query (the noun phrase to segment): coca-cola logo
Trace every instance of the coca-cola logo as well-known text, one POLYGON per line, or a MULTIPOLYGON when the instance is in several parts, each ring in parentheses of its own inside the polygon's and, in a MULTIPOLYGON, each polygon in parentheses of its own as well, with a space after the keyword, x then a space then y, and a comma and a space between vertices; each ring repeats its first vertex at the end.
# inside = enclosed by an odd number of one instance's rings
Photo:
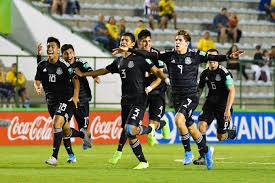
POLYGON ((8 129, 8 138, 10 141, 19 140, 51 140, 52 138, 52 119, 49 117, 39 116, 35 118, 33 122, 22 122, 20 121, 18 116, 16 116, 11 120, 11 124, 8 129))
POLYGON ((101 138, 105 140, 108 139, 113 139, 111 140, 119 139, 122 131, 121 124, 121 117, 119 116, 113 121, 101 121, 101 116, 96 116, 91 123, 90 130, 92 139, 99 139, 101 138))

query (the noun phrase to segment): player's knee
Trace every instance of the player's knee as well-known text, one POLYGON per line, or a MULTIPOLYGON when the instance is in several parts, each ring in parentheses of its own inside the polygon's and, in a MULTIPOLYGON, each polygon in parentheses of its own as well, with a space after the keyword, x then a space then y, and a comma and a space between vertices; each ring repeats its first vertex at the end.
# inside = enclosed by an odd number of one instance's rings
POLYGON ((64 123, 64 117, 62 116, 55 115, 53 121, 54 128, 62 128, 64 123))
POLYGON ((198 130, 195 123, 192 124, 192 125, 188 127, 188 130, 190 134, 193 134, 198 132, 198 130))
POLYGON ((178 128, 182 126, 183 125, 185 125, 186 120, 184 115, 180 113, 177 113, 175 118, 175 122, 178 128))
POLYGON ((220 141, 222 141, 226 139, 226 134, 219 134, 218 132, 217 137, 217 139, 220 141))
POLYGON ((203 122, 199 122, 198 127, 199 131, 202 133, 206 133, 207 127, 207 123, 203 122))
POLYGON ((131 137, 136 135, 136 131, 137 131, 136 127, 134 125, 126 124, 124 130, 125 128, 126 135, 127 137, 131 137))

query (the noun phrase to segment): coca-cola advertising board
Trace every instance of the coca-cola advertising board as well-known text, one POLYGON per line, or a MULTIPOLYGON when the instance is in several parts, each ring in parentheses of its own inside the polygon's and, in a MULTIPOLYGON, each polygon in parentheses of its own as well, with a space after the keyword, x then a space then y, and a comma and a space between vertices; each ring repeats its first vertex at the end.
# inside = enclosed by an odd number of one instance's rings
MULTIPOLYGON (((0 112, 0 145, 47 145, 52 144, 53 137, 52 120, 47 112, 0 112)), ((121 119, 120 112, 91 112, 89 120, 90 124, 88 129, 91 133, 91 136, 94 144, 117 144, 122 130, 121 125, 121 119)), ((73 117, 70 122, 71 127, 78 129, 77 124, 73 117)), ((81 144, 82 140, 79 138, 72 138, 72 142, 75 144, 81 144)), ((140 141, 144 144, 146 141, 146 136, 144 135, 139 137, 140 141)), ((146 113, 144 117, 143 123, 147 124, 148 118, 146 113)))

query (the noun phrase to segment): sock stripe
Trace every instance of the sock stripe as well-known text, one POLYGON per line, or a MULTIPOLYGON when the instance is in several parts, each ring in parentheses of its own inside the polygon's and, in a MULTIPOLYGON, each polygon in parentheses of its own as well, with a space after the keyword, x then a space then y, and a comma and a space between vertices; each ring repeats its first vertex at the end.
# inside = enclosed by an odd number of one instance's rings
POLYGON ((62 132, 62 128, 54 128, 54 133, 57 133, 62 132))
POLYGON ((190 138, 189 132, 188 134, 182 135, 180 135, 180 140, 186 140, 190 138))
POLYGON ((203 140, 203 136, 202 135, 195 141, 198 143, 199 143, 203 140))
POLYGON ((139 145, 140 145, 140 141, 138 140, 133 144, 130 145, 132 146, 130 147, 135 148, 139 145))

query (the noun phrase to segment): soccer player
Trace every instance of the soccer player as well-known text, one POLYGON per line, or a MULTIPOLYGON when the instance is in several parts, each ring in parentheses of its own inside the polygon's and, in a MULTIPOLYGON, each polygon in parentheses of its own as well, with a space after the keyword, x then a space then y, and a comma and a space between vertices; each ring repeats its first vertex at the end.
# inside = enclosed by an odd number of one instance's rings
MULTIPOLYGON (((144 169, 149 167, 149 164, 145 158, 142 149, 140 142, 135 135, 141 135, 150 133, 152 129, 149 125, 148 127, 139 124, 142 119, 144 115, 147 96, 145 92, 145 72, 151 72, 155 74, 162 79, 169 83, 169 78, 166 77, 161 70, 154 66, 150 59, 144 59, 143 57, 132 54, 129 52, 124 52, 121 57, 116 58, 112 63, 105 68, 100 69, 84 73, 80 72, 77 68, 75 71, 79 76, 91 76, 95 77, 100 75, 104 75, 110 73, 116 73, 120 74, 121 79, 122 83, 121 112, 122 120, 122 136, 119 143, 124 145, 127 139, 125 138, 127 137, 134 154, 140 162, 134 169, 144 169), (123 140, 125 142, 120 142, 123 140)), ((126 47, 133 48, 135 44, 135 36, 131 33, 125 33, 121 38, 120 42, 120 46, 126 47)), ((117 162, 121 158, 122 152, 116 151, 118 158, 117 162)))
MULTIPOLYGON (((159 130, 162 129, 162 134, 165 139, 169 139, 170 135, 169 123, 162 120, 161 119, 165 113, 165 97, 166 85, 164 81, 161 81, 161 78, 157 78, 153 73, 147 73, 146 76, 146 88, 145 90, 148 96, 147 105, 149 108, 149 124, 152 128, 152 132, 148 134, 148 143, 151 147, 152 146, 156 144, 155 134, 155 130, 159 130)), ((139 48, 146 51, 159 53, 159 51, 153 48, 152 47, 152 39, 150 31, 147 30, 147 29, 143 29, 138 35, 139 48)), ((159 69, 163 71, 164 65, 163 61, 155 59, 156 60, 152 60, 155 66, 157 66, 159 69)))
MULTIPOLYGON (((73 70, 68 63, 59 60, 59 56, 60 44, 59 40, 53 37, 49 37, 47 41, 47 53, 48 57, 47 61, 40 62, 37 67, 34 84, 37 94, 42 95, 42 85, 45 92, 47 104, 48 104, 48 110, 53 120, 54 139, 53 142, 53 151, 52 155, 46 162, 47 164, 55 166, 57 163, 58 154, 62 138, 70 138, 70 136, 75 137, 79 137, 83 138, 87 146, 91 146, 90 139, 87 134, 83 129, 81 132, 69 127, 69 122, 72 116, 77 105, 79 93, 79 84, 78 77, 73 74, 73 70)), ((71 152, 68 154, 73 154, 70 147, 71 152)))
POLYGON ((189 44, 191 40, 189 33, 184 30, 181 30, 177 32, 175 39, 175 49, 166 51, 160 54, 152 52, 148 52, 143 50, 138 50, 125 47, 121 46, 113 50, 113 54, 124 52, 132 52, 141 55, 146 58, 154 59, 158 59, 164 61, 168 69, 169 76, 171 80, 172 94, 175 111, 177 111, 175 118, 175 122, 179 130, 181 139, 183 145, 185 150, 183 163, 186 165, 192 163, 193 157, 190 147, 190 143, 189 134, 190 133, 197 144, 200 152, 205 155, 206 161, 206 165, 209 170, 213 167, 213 156, 214 148, 212 147, 208 148, 200 132, 194 123, 192 116, 193 112, 197 106, 199 102, 199 98, 197 90, 197 79, 199 64, 205 62, 209 60, 222 61, 226 61, 230 58, 236 58, 244 52, 240 51, 235 52, 228 56, 226 55, 210 55, 205 52, 197 50, 188 49, 189 44))
MULTIPOLYGON (((79 97, 79 102, 78 107, 75 111, 74 115, 76 120, 78 124, 78 128, 81 129, 83 128, 86 132, 89 125, 89 102, 92 98, 91 92, 88 81, 86 77, 82 77, 80 78, 79 79, 80 86, 79 97)), ((76 58, 74 47, 70 44, 64 44, 61 48, 61 50, 62 58, 71 65, 72 68, 79 68, 81 71, 86 72, 91 71, 93 70, 88 63, 80 59, 81 58, 76 58)), ((39 44, 37 50, 37 62, 39 63, 41 60, 42 48, 41 44, 39 44)), ((86 143, 83 143, 83 149, 85 150, 91 147, 87 147, 86 143)), ((100 82, 100 78, 96 76, 95 81, 99 84, 100 82)), ((64 144, 66 144, 65 141, 64 144)))
MULTIPOLYGON (((215 61, 208 61, 208 68, 203 71, 200 76, 199 87, 200 96, 206 83, 208 87, 208 93, 207 98, 203 106, 202 111, 199 116, 199 122, 198 126, 199 130, 202 134, 204 142, 207 139, 205 134, 207 129, 215 118, 217 119, 217 137, 220 142, 226 139, 234 139, 236 136, 236 128, 234 125, 232 129, 229 126, 231 119, 231 114, 233 110, 232 107, 235 95, 235 89, 231 73, 224 67, 215 61)), ((200 157, 196 160, 192 162, 196 165, 205 165, 205 160, 203 154, 200 154, 200 157)), ((210 49, 207 53, 213 55, 217 55, 219 54, 218 50, 214 49, 210 49)))

